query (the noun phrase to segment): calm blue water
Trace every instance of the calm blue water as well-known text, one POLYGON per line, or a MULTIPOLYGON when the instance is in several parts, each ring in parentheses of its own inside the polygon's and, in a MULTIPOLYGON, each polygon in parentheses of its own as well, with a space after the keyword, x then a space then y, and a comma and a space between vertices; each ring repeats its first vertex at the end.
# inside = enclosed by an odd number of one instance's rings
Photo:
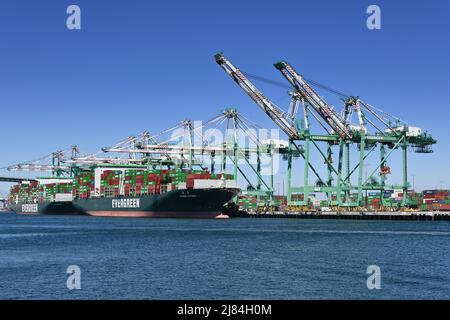
POLYGON ((391 299, 450 299, 450 222, 363 221, 274 219, 187 220, 39 216, 31 217, 0 214, 0 299, 391 299), (381 268, 381 290, 368 290, 366 284, 366 267, 375 264, 381 268), (68 265, 78 265, 81 269, 81 290, 68 290, 66 286, 68 265))

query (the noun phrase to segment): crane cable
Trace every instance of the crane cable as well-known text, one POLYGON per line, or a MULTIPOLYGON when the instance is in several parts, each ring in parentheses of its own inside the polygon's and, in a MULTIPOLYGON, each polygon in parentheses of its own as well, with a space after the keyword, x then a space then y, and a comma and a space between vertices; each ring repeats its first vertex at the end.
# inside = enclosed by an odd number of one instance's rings
MULTIPOLYGON (((327 86, 316 81, 308 78, 303 77, 303 79, 315 86, 321 88, 342 98, 347 98, 351 96, 347 94, 327 86)), ((277 86, 287 89, 292 89, 291 87, 281 82, 269 79, 250 73, 241 71, 244 75, 250 78, 271 84, 277 86)))
MULTIPOLYGON (((337 96, 344 100, 352 96, 340 91, 332 88, 314 80, 304 77, 303 78, 304 80, 313 85, 337 96)), ((293 89, 289 86, 288 86, 281 82, 269 79, 250 73, 240 71, 245 75, 250 78, 263 82, 287 89, 293 89)), ((371 111, 375 110, 385 115, 386 116, 404 124, 407 123, 400 118, 393 115, 374 106, 367 103, 363 103, 363 106, 368 110, 372 109, 371 111)), ((390 121, 385 118, 384 120, 390 121)), ((389 127, 391 126, 386 126, 389 127)))

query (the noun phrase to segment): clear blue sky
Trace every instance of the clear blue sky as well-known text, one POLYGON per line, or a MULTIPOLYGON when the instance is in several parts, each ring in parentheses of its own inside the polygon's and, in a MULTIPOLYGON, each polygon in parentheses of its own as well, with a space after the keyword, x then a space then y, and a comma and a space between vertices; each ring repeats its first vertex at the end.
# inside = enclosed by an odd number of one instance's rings
MULTIPOLYGON (((50 0, 42 1, 4 0, 0 7, 0 92, 2 148, 0 166, 38 157, 59 148, 77 144, 84 150, 92 151, 142 131, 158 132, 184 118, 209 119, 225 107, 234 106, 261 124, 270 124, 265 116, 214 62, 213 54, 221 50, 244 70, 277 80, 284 81, 271 64, 285 58, 306 76, 343 91, 362 96, 367 101, 407 121, 430 131, 439 142, 432 155, 410 154, 410 172, 415 174, 416 188, 450 187, 450 139, 449 130, 450 108, 449 90, 450 80, 450 1, 415 1, 346 0, 338 1, 122 1, 50 0), (382 30, 372 32, 366 28, 366 7, 377 3, 382 9, 382 30), (66 7, 71 4, 80 5, 82 12, 82 31, 66 30, 66 7)), ((261 85, 267 95, 276 100, 285 94, 282 90, 261 85)), ((401 168, 397 165, 393 178, 398 180, 401 168)))

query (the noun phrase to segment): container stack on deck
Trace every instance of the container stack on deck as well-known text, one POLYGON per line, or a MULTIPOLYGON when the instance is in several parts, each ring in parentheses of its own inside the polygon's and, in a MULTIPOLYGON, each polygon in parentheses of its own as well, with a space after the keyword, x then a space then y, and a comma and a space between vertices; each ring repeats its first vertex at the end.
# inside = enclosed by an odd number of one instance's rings
MULTIPOLYGON (((73 192, 73 184, 71 183, 60 183, 52 182, 54 183, 42 184, 42 183, 38 185, 38 187, 40 191, 44 190, 43 196, 39 197, 45 201, 52 201, 55 199, 56 195, 61 193, 66 194, 72 194, 73 192)), ((42 203, 42 200, 37 201, 42 203)))
POLYGON ((9 197, 9 202, 15 201, 16 199, 19 201, 32 203, 37 202, 42 199, 43 190, 43 186, 39 186, 37 181, 36 181, 15 185, 11 187, 9 197))
POLYGON ((54 201, 57 194, 63 193, 66 194, 72 194, 74 189, 72 184, 67 182, 61 183, 54 182, 48 183, 40 183, 37 181, 32 181, 12 186, 10 190, 10 194, 8 200, 11 204, 16 201, 27 203, 37 203, 47 201, 54 201))
POLYGON ((216 180, 221 178, 221 175, 210 174, 210 173, 204 170, 198 170, 186 171, 178 168, 176 169, 144 170, 126 170, 124 184, 125 182, 124 194, 126 195, 137 196, 145 194, 158 194, 173 190, 179 189, 194 188, 194 181, 199 180, 216 180))
POLYGON ((93 172, 83 172, 75 177, 73 180, 73 193, 75 197, 85 199, 90 197, 90 196, 94 191, 94 176, 93 172))
POLYGON ((118 196, 120 191, 119 186, 120 188, 120 178, 121 172, 119 171, 107 170, 108 171, 104 171, 101 175, 100 192, 101 195, 110 196, 118 196))
POLYGON ((124 173, 124 195, 127 196, 135 196, 139 193, 140 194, 142 190, 143 184, 143 177, 141 173, 137 174, 137 170, 126 170, 124 173))

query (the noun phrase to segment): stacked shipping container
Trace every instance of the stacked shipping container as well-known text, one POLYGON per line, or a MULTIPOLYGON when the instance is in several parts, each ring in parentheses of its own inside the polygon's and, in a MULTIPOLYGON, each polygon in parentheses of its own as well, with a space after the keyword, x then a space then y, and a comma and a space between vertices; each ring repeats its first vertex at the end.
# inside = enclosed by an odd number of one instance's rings
MULTIPOLYGON (((123 171, 124 196, 138 196, 148 194, 158 194, 178 189, 193 188, 195 180, 208 179, 220 179, 221 175, 211 174, 205 170, 199 170, 185 171, 179 168, 174 169, 160 169, 140 170, 132 169, 123 171)), ((121 171, 110 171, 104 171, 101 177, 101 183, 102 187, 100 191, 100 196, 117 196, 120 192, 121 171), (115 191, 107 192, 112 189, 115 191)), ((233 179, 233 175, 226 175, 226 179, 233 179)))
POLYGON ((83 172, 75 177, 73 180, 73 193, 74 197, 84 199, 89 198, 94 191, 94 176, 93 172, 83 172))
POLYGON ((450 190, 424 190, 423 193, 423 205, 422 210, 433 210, 446 211, 450 211, 450 190))

